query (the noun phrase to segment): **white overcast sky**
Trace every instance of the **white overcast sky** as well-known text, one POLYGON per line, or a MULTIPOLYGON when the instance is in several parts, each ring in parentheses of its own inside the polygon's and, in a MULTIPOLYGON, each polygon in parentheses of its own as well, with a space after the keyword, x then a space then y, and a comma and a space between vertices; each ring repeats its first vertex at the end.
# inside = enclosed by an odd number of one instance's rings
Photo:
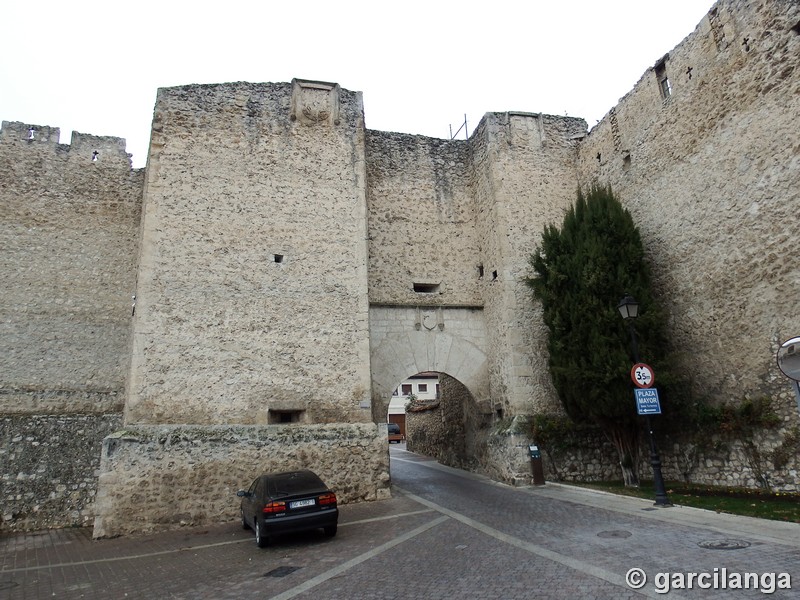
POLYGON ((195 83, 252 82, 284 82, 296 78, 330 81, 363 93, 367 128, 447 138, 467 116, 469 133, 486 112, 506 110, 536 112, 583 117, 591 128, 630 90, 648 68, 691 33, 711 7, 713 0, 534 0, 361 2, 348 0, 217 1, 8 0, 0 13, 0 119, 61 128, 61 143, 69 143, 72 131, 125 138, 135 167, 144 166, 157 88, 195 83))

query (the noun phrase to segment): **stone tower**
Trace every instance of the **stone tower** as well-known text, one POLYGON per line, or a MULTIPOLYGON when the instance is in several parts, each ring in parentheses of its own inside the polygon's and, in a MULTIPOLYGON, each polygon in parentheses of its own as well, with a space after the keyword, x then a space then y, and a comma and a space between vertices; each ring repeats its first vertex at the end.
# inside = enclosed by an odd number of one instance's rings
POLYGON ((335 485, 343 501, 387 495, 388 465, 381 429, 371 421, 370 392, 363 108, 360 93, 347 92, 335 84, 295 80, 292 84, 231 84, 161 89, 157 97, 145 186, 130 370, 124 416, 125 433, 106 441, 95 535, 164 524, 179 519, 195 521, 230 512, 232 493, 259 472, 312 466, 335 485), (195 480, 214 496, 201 515, 177 498, 164 503, 163 488, 173 481, 180 488, 195 480), (161 452, 173 467, 164 468, 161 452))

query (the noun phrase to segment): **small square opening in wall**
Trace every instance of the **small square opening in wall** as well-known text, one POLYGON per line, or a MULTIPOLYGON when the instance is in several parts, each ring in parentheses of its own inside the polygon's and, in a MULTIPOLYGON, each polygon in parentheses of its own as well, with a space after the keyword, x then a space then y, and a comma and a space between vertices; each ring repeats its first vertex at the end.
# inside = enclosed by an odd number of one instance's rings
POLYGON ((280 254, 272 254, 272 259, 274 263, 279 264, 283 263, 284 259, 284 255, 280 254))
POLYGON ((628 171, 631 165, 631 158, 630 153, 627 152, 623 155, 622 164, 623 171, 628 171))
POLYGON ((268 415, 268 420, 269 424, 282 424, 303 423, 305 410, 276 410, 270 409, 268 415))
POLYGON ((413 291, 417 293, 438 293, 440 288, 440 284, 424 283, 413 283, 413 291))

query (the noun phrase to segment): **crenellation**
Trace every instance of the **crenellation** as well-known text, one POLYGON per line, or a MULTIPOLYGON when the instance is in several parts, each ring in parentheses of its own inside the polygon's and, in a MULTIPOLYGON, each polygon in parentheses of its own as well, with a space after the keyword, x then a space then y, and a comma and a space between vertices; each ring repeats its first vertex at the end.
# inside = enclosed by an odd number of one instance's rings
POLYGON ((60 137, 60 129, 56 127, 44 126, 13 121, 2 121, 2 126, 0 129, 0 142, 22 141, 31 143, 57 145, 60 137))
POLYGON ((70 144, 70 157, 85 162, 89 162, 104 166, 108 164, 121 164, 131 168, 131 155, 126 152, 126 139, 109 136, 96 136, 73 131, 70 144))
POLYGON ((15 122, 3 121, 0 133, 0 144, 11 144, 19 148, 37 148, 40 152, 42 148, 53 148, 55 156, 65 159, 76 160, 86 163, 98 163, 102 153, 102 163, 118 166, 123 166, 131 170, 131 155, 126 152, 126 139, 109 136, 97 136, 73 131, 70 144, 59 144, 60 134, 60 129, 56 127, 44 126, 15 122))

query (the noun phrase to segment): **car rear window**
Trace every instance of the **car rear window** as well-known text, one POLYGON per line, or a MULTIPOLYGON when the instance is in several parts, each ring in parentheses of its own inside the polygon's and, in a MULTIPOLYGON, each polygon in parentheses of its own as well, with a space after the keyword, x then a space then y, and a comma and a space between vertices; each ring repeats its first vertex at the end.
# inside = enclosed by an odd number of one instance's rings
POLYGON ((312 472, 308 471, 302 471, 298 472, 280 473, 266 476, 268 482, 269 493, 272 495, 287 495, 301 493, 311 493, 324 490, 326 486, 318 476, 312 472))

